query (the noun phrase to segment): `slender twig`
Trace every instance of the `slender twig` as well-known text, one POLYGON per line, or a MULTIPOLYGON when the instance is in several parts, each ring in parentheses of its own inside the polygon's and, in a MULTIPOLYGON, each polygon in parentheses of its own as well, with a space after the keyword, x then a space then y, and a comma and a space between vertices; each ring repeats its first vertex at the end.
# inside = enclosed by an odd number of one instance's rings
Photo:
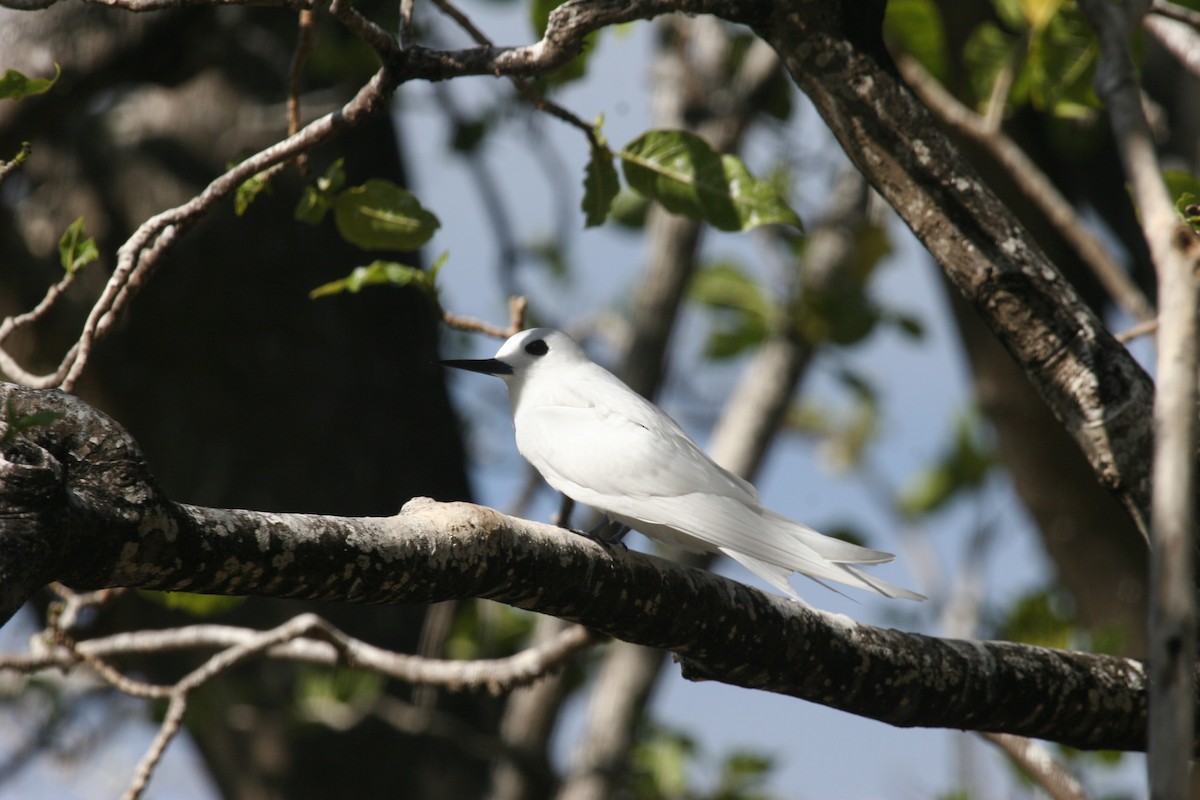
POLYGON ((330 6, 330 12, 344 24, 356 36, 371 46, 385 63, 400 53, 400 48, 394 36, 381 26, 365 17, 346 0, 333 0, 330 6))
POLYGON ((525 328, 525 319, 528 306, 528 298, 523 295, 510 297, 509 302, 509 321, 508 336, 514 335, 525 328))
POLYGON ((1194 272, 1200 265, 1200 240, 1177 216, 1162 179, 1152 133, 1144 114, 1128 41, 1149 3, 1114 5, 1104 0, 1081 0, 1080 6, 1100 38, 1101 53, 1096 76, 1097 94, 1105 101, 1122 162, 1140 212, 1141 226, 1157 273, 1159 292, 1157 383, 1154 406, 1154 452, 1151 507, 1150 652, 1148 767, 1151 797, 1162 798, 1184 797, 1188 795, 1194 712, 1193 696, 1196 624, 1192 593, 1192 549, 1195 502, 1194 444, 1196 436, 1197 365, 1197 289, 1194 272))
POLYGON ((507 328, 502 328, 487 322, 470 317, 455 314, 442 310, 442 321, 449 327, 466 332, 483 334, 497 339, 507 339, 524 328, 524 320, 529 300, 524 296, 514 296, 509 299, 509 324, 507 328))
MULTIPOLYGON (((581 130, 588 139, 592 148, 600 148, 601 144, 592 125, 557 103, 547 98, 526 81, 516 76, 510 76, 510 80, 520 97, 536 109, 549 114, 581 130)), ((462 28, 476 43, 488 47, 494 47, 493 41, 485 34, 459 9, 449 0, 433 0, 435 6, 462 28)))
POLYGON ((902 55, 896 59, 902 75, 922 100, 943 122, 984 147, 1010 174, 1020 190, 1033 201, 1064 239, 1068 242, 1113 298, 1123 309, 1140 321, 1154 319, 1154 308, 1144 294, 1094 234, 1084 225, 1072 205, 1018 145, 1001 130, 991 128, 985 120, 955 98, 912 57, 902 55))
MULTIPOLYGON (((300 96, 302 88, 304 66, 312 49, 314 25, 314 13, 307 9, 298 12, 298 38, 290 67, 289 88, 287 103, 288 135, 293 137, 300 129, 300 96)), ((307 153, 300 153, 293 161, 303 175, 308 176, 307 153)))
POLYGON ((1001 749, 1020 766, 1027 776, 1043 789, 1052 800, 1088 800, 1089 796, 1079 781, 1052 754, 1045 746, 1029 738, 1000 733, 982 733, 981 736, 1001 749))
POLYGON ((1138 323, 1123 331, 1114 334, 1114 338, 1121 343, 1125 344, 1138 338, 1145 335, 1150 335, 1156 332, 1158 328, 1158 319, 1153 319, 1138 323))
POLYGON ((1028 44, 1027 37, 1023 37, 1011 50, 1009 57, 1003 63, 993 82, 982 121, 983 130, 993 133, 998 132, 1001 128, 1010 93, 1021 62, 1024 58, 1028 44))
POLYGON ((17 154, 11 159, 7 161, 0 160, 0 185, 27 159, 31 152, 31 146, 29 142, 23 142, 17 154))
POLYGON ((413 684, 437 686, 452 691, 486 691, 497 693, 534 682, 603 638, 581 626, 572 626, 555 639, 504 658, 473 661, 446 660, 395 653, 351 637, 317 616, 309 614, 296 617, 288 623, 290 635, 273 641, 266 647, 255 646, 265 632, 232 626, 204 624, 169 629, 129 632, 76 642, 59 634, 56 645, 37 652, 0 656, 0 669, 28 673, 52 667, 66 669, 80 663, 92 668, 106 681, 122 691, 140 697, 167 697, 174 687, 147 684, 129 679, 109 664, 110 660, 133 655, 152 655, 160 653, 250 647, 270 658, 327 666, 350 666, 413 684))
POLYGON ((442 320, 449 327, 466 332, 479 333, 498 339, 507 339, 509 335, 508 330, 484 321, 443 311, 442 320))

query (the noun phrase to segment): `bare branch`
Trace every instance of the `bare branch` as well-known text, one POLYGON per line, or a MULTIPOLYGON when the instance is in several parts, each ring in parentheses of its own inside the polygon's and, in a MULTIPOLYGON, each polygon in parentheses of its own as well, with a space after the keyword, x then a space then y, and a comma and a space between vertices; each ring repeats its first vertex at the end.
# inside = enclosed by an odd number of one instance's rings
POLYGON ((1155 797, 1184 797, 1188 792, 1194 713, 1193 704, 1196 624, 1193 591, 1192 543, 1194 539, 1197 372, 1197 297, 1196 270, 1200 265, 1200 239, 1178 217, 1163 182, 1152 135, 1142 108, 1140 92, 1128 46, 1131 31, 1145 9, 1130 1, 1122 7, 1100 0, 1081 0, 1081 7, 1099 36, 1102 49, 1096 76, 1097 92, 1105 102, 1125 170, 1139 207, 1141 223, 1157 273, 1159 290, 1157 395, 1154 407, 1154 440, 1150 617, 1150 650, 1151 682, 1148 763, 1151 793, 1155 797))
POLYGON ((981 735, 1008 754, 1034 782, 1042 788, 1052 800, 1089 800, 1089 796, 1079 782, 1049 751, 1044 745, 1030 739, 1006 734, 987 733, 981 735))
POLYGON ((31 146, 29 142, 24 142, 16 155, 11 159, 7 161, 0 160, 0 185, 27 159, 31 152, 31 146))
POLYGON ((1114 334, 1114 338, 1119 342, 1124 344, 1134 340, 1142 336, 1154 334, 1158 328, 1158 322, 1156 318, 1132 326, 1125 330, 1114 334))
MULTIPOLYGON (((289 88, 287 100, 288 135, 292 136, 300 131, 300 96, 302 89, 303 69, 312 48, 314 27, 314 13, 310 10, 301 10, 298 16, 298 37, 289 72, 289 88)), ((295 160, 296 165, 306 177, 309 173, 306 154, 299 154, 295 160)))
MULTIPOLYGON (((324 666, 349 666, 414 684, 431 685, 454 691, 485 690, 495 694, 533 683, 602 638, 580 625, 567 627, 551 640, 506 658, 474 661, 446 661, 391 652, 351 637, 317 616, 305 615, 289 623, 291 635, 261 652, 267 657, 324 666)), ((39 652, 0 656, 0 669, 29 672, 52 667, 67 669, 81 662, 98 670, 103 678, 120 690, 138 697, 166 697, 168 687, 128 686, 127 679, 106 662, 124 657, 179 651, 198 651, 255 645, 263 632, 238 627, 206 624, 159 630, 122 633, 55 646, 39 652)))

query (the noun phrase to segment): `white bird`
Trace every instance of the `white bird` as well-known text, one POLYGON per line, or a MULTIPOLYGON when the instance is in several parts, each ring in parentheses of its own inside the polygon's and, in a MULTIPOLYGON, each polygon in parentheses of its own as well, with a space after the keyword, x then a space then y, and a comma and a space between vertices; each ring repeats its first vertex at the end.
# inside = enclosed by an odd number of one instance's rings
POLYGON ((832 581, 890 597, 923 600, 923 596, 870 575, 854 566, 887 563, 895 556, 832 538, 763 508, 753 485, 716 464, 670 417, 589 358, 574 340, 559 330, 534 327, 510 337, 492 359, 441 361, 444 365, 501 377, 508 387, 518 450, 554 489, 645 535, 694 551, 724 553, 794 599, 802 600, 787 581, 797 571, 821 583, 832 581))

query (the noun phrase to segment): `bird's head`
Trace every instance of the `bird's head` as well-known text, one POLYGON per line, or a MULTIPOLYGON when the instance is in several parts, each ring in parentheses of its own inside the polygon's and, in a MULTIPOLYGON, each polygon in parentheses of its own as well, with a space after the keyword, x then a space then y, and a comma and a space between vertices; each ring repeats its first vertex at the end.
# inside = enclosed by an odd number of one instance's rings
POLYGON ((565 333, 551 328, 532 328, 520 332, 511 337, 502 345, 493 358, 473 360, 445 360, 438 363, 447 366, 501 377, 512 386, 523 384, 530 376, 555 367, 565 367, 588 359, 578 344, 565 333))

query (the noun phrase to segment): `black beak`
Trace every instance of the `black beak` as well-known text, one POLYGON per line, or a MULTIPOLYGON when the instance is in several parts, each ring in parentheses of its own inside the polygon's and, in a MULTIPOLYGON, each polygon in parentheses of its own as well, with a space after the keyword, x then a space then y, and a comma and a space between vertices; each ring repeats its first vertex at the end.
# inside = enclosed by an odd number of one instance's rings
POLYGON ((513 370, 511 366, 495 358, 476 360, 444 360, 437 362, 441 365, 490 375, 513 375, 513 370))

